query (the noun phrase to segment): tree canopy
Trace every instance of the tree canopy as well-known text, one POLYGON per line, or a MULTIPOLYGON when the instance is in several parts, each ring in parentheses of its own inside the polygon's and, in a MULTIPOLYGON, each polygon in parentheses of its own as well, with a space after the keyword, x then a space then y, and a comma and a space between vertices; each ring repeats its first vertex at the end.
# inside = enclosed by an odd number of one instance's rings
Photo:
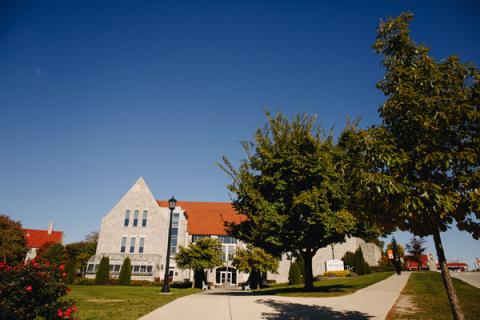
POLYGON ((243 249, 241 248, 237 248, 235 255, 231 264, 240 271, 250 274, 249 279, 250 286, 253 290, 257 288, 261 277, 261 273, 270 272, 276 273, 279 266, 279 259, 269 254, 262 249, 255 247, 251 245, 247 245, 247 248, 243 249))
POLYGON ((418 236, 433 235, 442 272, 455 319, 463 319, 447 268, 440 234, 454 224, 461 230, 469 232, 477 240, 480 236, 480 171, 480 72, 473 64, 461 63, 459 57, 451 56, 437 62, 429 53, 429 48, 415 43, 410 36, 409 25, 413 17, 409 12, 380 23, 373 49, 383 58, 382 63, 386 70, 384 78, 378 82, 377 86, 388 98, 379 110, 382 123, 364 130, 351 126, 342 134, 341 145, 345 147, 352 161, 348 170, 351 174, 352 208, 376 222, 389 227, 409 231, 418 236))
POLYGON ((303 256, 305 264, 305 288, 313 288, 312 258, 318 249, 334 243, 344 242, 346 237, 362 230, 372 231, 359 223, 347 209, 348 195, 343 179, 342 153, 335 143, 331 133, 325 134, 316 123, 316 118, 304 114, 295 116, 291 122, 281 113, 272 116, 267 110, 267 126, 256 131, 254 142, 241 142, 246 155, 237 170, 227 158, 223 156, 223 162, 220 166, 232 178, 232 182, 228 187, 235 197, 233 205, 237 211, 246 215, 247 219, 242 223, 230 226, 232 235, 245 242, 264 249, 268 252, 277 255, 288 252, 303 256))
POLYGON ((26 241, 23 229, 20 222, 12 220, 8 216, 4 215, 0 215, 0 251, 2 260, 7 263, 14 264, 24 261, 28 250, 26 241))
POLYGON ((177 265, 180 269, 193 269, 195 271, 195 287, 201 287, 201 283, 205 277, 204 272, 205 269, 211 269, 223 265, 221 246, 221 244, 217 239, 211 238, 202 238, 195 242, 190 243, 188 247, 180 247, 178 252, 175 256, 175 258, 177 265))

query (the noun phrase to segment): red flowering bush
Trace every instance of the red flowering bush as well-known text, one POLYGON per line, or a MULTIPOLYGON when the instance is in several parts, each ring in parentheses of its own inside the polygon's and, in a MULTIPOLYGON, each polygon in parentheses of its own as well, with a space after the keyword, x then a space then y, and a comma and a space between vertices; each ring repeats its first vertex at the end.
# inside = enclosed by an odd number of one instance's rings
POLYGON ((47 320, 56 319, 74 319, 74 315, 77 310, 72 300, 62 298, 68 293, 69 289, 65 284, 65 274, 63 265, 51 264, 47 261, 33 260, 26 263, 12 266, 0 261, 0 319, 10 320, 11 319, 22 320, 33 319, 40 317, 47 320))

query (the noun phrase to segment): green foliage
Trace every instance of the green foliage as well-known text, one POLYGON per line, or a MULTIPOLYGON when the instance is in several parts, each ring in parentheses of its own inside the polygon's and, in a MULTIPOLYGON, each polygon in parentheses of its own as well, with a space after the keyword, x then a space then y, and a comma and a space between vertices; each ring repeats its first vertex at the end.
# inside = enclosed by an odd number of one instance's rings
POLYGON ((359 248, 355 251, 354 258, 354 270, 356 274, 360 275, 364 275, 370 273, 369 265, 365 262, 362 250, 363 249, 359 248))
POLYGON ((420 263, 420 258, 426 249, 424 246, 426 241, 424 238, 419 238, 414 236, 406 246, 406 248, 410 255, 419 263, 420 263))
POLYGON ((250 273, 249 282, 251 289, 257 289, 259 283, 261 279, 261 274, 269 271, 276 273, 279 265, 279 260, 273 256, 267 253, 262 249, 248 245, 246 249, 239 248, 236 252, 233 260, 232 265, 240 271, 250 273))
POLYGON ((108 284, 109 280, 109 257, 108 257, 103 256, 101 260, 98 267, 95 278, 95 284, 99 285, 103 285, 108 284))
POLYGON ((194 274, 195 280, 195 287, 201 288, 201 283, 204 278, 204 269, 211 269, 223 265, 222 257, 221 244, 217 239, 209 238, 203 238, 193 243, 190 243, 188 247, 180 247, 178 252, 175 256, 175 258, 177 265, 180 269, 192 269, 196 272, 194 274))
POLYGON ((344 263, 345 268, 347 266, 354 268, 355 264, 355 253, 348 251, 347 251, 342 258, 342 260, 344 263))
POLYGON ((294 285, 296 285, 304 283, 304 264, 303 259, 300 255, 300 257, 296 259, 293 263, 291 263, 289 271, 289 284, 294 285))
POLYGON ((25 238, 24 232, 20 222, 12 220, 8 216, 4 215, 0 215, 0 251, 1 255, 0 257, 4 263, 15 264, 24 261, 26 254, 28 250, 25 238))
POLYGON ((225 156, 221 168, 232 178, 232 182, 228 187, 229 191, 236 195, 233 205, 237 211, 246 215, 247 219, 239 224, 230 226, 230 232, 237 238, 278 256, 282 253, 295 252, 303 256, 305 263, 305 286, 312 288, 313 278, 311 260, 318 249, 334 243, 341 243, 345 241, 345 236, 372 230, 365 225, 361 224, 346 209, 348 194, 343 178, 343 167, 342 151, 335 145, 332 133, 324 134, 317 124, 315 118, 304 114, 295 116, 290 122, 281 112, 275 115, 266 112, 268 123, 264 128, 256 131, 254 142, 241 142, 247 156, 236 170, 225 156))
POLYGON ((75 277, 75 269, 74 262, 70 260, 68 260, 65 267, 65 271, 67 275, 66 278, 65 282, 68 284, 73 284, 75 277))
POLYGON ((267 253, 262 249, 248 245, 246 249, 239 248, 236 252, 233 260, 232 265, 239 270, 247 273, 253 271, 267 272, 268 271, 276 273, 279 265, 279 260, 273 256, 267 253))
POLYGON ((74 271, 75 273, 84 271, 87 265, 88 261, 95 253, 97 244, 98 232, 92 232, 84 238, 87 240, 64 245, 68 256, 68 259, 74 263, 74 271))
POLYGON ((360 131, 355 125, 348 127, 341 136, 340 143, 348 155, 349 163, 347 170, 352 197, 350 209, 391 230, 398 228, 421 237, 433 235, 444 282, 455 319, 463 319, 458 301, 447 267, 440 232, 446 231, 451 224, 456 224, 459 230, 467 231, 476 239, 480 238, 480 118, 480 71, 473 64, 463 63, 454 55, 438 61, 429 54, 430 49, 413 41, 410 35, 409 25, 413 18, 412 13, 405 13, 380 23, 373 48, 381 57, 386 74, 376 85, 388 98, 379 110, 382 121, 380 125, 360 131))
POLYGON ((121 268, 118 280, 118 283, 121 285, 130 285, 131 279, 131 275, 132 269, 131 262, 129 257, 126 257, 123 262, 121 268))
POLYGON ((76 310, 73 301, 64 298, 69 290, 66 286, 63 266, 55 266, 46 261, 38 260, 34 259, 24 264, 10 265, 0 261, 0 319, 16 319, 20 320, 41 319, 72 319, 76 310))
POLYGON ((37 256, 40 258, 50 262, 52 264, 60 265, 62 264, 66 264, 68 260, 68 256, 66 251, 63 245, 59 243, 46 243, 38 249, 37 256))
POLYGON ((480 238, 480 109, 480 72, 474 65, 459 62, 459 57, 451 56, 438 62, 429 55, 429 49, 422 45, 418 45, 411 39, 408 27, 412 18, 412 14, 403 14, 380 24, 374 48, 377 53, 382 55, 386 74, 377 86, 388 98, 380 109, 382 124, 361 131, 353 125, 344 132, 341 141, 351 158, 351 188, 355 191, 357 210, 365 213, 374 220, 423 237, 447 230, 449 224, 455 223, 459 229, 470 232, 475 239, 480 238))

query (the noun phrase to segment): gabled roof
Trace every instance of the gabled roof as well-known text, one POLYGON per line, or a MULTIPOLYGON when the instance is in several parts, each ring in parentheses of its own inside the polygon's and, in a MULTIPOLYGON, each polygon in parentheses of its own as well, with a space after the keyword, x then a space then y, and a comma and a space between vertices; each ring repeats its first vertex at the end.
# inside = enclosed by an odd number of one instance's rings
POLYGON ((24 230, 28 248, 39 248, 43 245, 47 243, 61 243, 63 236, 63 232, 59 231, 54 231, 49 235, 47 230, 25 229, 24 230))
MULTIPOLYGON (((238 214, 230 203, 226 202, 202 202, 178 201, 176 206, 179 206, 184 210, 188 220, 187 226, 187 230, 190 235, 227 235, 225 228, 225 223, 234 223, 238 224, 246 219, 245 215, 238 214)), ((163 200, 156 200, 160 207, 168 207, 168 202, 163 200)))

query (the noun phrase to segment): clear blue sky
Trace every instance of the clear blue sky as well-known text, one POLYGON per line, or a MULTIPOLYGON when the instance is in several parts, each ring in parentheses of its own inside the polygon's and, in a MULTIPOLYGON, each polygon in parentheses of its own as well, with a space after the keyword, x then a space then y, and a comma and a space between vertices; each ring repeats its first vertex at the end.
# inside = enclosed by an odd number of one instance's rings
MULTIPOLYGON (((203 201, 228 201, 227 178, 214 164, 225 154, 237 162, 242 156, 239 140, 251 138, 255 129, 265 123, 262 107, 283 111, 289 115, 301 112, 316 114, 323 127, 341 129, 347 116, 362 116, 364 126, 378 122, 377 108, 385 99, 374 86, 383 74, 379 57, 370 49, 379 20, 406 10, 414 11, 413 36, 417 41, 428 44, 437 59, 456 53, 464 60, 480 65, 479 1, 403 1, 217 1, 0 1, 0 211, 22 222, 25 227, 45 228, 51 219, 66 235, 66 243, 79 240, 91 231, 99 229, 101 219, 140 175, 144 177, 157 198, 165 199, 173 194, 180 199, 203 201)), ((480 245, 467 234, 450 231, 443 236, 448 257, 471 261, 480 254, 480 245)), ((399 242, 405 243, 410 235, 398 234, 399 242)), ((429 238, 429 251, 434 249, 429 238)))

